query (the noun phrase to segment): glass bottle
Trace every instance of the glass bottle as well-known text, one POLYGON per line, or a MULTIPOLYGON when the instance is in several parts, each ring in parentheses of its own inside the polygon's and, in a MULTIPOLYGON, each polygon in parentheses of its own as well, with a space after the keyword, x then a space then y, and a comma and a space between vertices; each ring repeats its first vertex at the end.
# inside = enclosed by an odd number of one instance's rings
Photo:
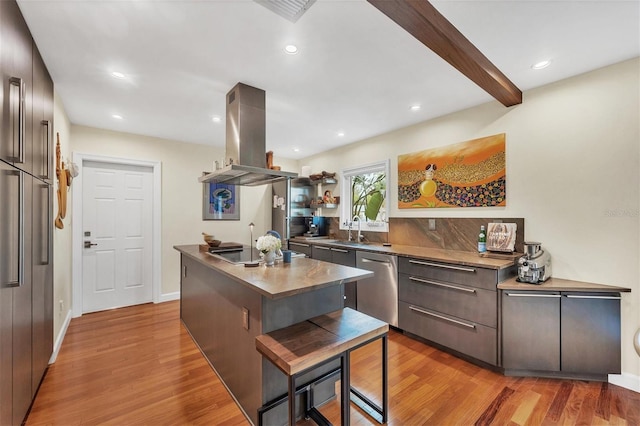
POLYGON ((486 235, 485 226, 483 225, 482 224, 478 238, 478 251, 479 253, 483 253, 487 251, 486 246, 486 235))

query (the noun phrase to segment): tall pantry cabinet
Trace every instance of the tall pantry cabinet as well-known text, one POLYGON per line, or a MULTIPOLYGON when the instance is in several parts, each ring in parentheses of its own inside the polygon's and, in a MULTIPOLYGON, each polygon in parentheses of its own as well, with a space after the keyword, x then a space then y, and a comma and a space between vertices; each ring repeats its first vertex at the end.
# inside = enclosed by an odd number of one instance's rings
POLYGON ((53 159, 53 83, 35 45, 17 4, 14 0, 0 2, 0 75, 2 82, 0 89, 0 425, 22 424, 47 367, 53 348, 53 253, 52 249, 53 221, 52 197, 54 180, 53 159))

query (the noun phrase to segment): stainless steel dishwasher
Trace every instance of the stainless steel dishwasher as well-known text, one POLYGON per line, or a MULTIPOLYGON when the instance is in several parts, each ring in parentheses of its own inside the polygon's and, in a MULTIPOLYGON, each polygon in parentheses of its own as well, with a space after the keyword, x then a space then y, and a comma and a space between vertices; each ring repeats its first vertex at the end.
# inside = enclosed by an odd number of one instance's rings
POLYGON ((398 326, 398 265, 397 256, 366 252, 364 251, 356 251, 356 267, 374 272, 374 276, 369 278, 363 279, 357 281, 357 310, 386 322, 393 326, 398 326))

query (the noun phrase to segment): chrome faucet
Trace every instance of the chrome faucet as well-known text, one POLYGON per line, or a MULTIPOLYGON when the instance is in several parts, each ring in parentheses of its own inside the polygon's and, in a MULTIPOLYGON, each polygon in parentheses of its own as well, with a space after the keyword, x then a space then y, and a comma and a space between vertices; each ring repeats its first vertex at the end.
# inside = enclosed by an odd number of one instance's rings
POLYGON ((352 220, 352 224, 354 220, 358 222, 358 232, 356 242, 360 243, 362 238, 361 233, 361 221, 359 217, 358 216, 354 216, 352 220))

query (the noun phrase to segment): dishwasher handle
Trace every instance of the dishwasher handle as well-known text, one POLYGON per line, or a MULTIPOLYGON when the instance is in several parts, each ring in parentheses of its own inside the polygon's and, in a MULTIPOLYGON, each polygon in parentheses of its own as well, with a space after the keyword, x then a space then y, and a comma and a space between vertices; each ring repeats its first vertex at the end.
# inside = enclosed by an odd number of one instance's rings
POLYGON ((385 260, 380 260, 367 258, 363 258, 360 260, 364 263, 375 263, 384 264, 387 266, 391 267, 392 265, 393 264, 389 261, 385 260))

